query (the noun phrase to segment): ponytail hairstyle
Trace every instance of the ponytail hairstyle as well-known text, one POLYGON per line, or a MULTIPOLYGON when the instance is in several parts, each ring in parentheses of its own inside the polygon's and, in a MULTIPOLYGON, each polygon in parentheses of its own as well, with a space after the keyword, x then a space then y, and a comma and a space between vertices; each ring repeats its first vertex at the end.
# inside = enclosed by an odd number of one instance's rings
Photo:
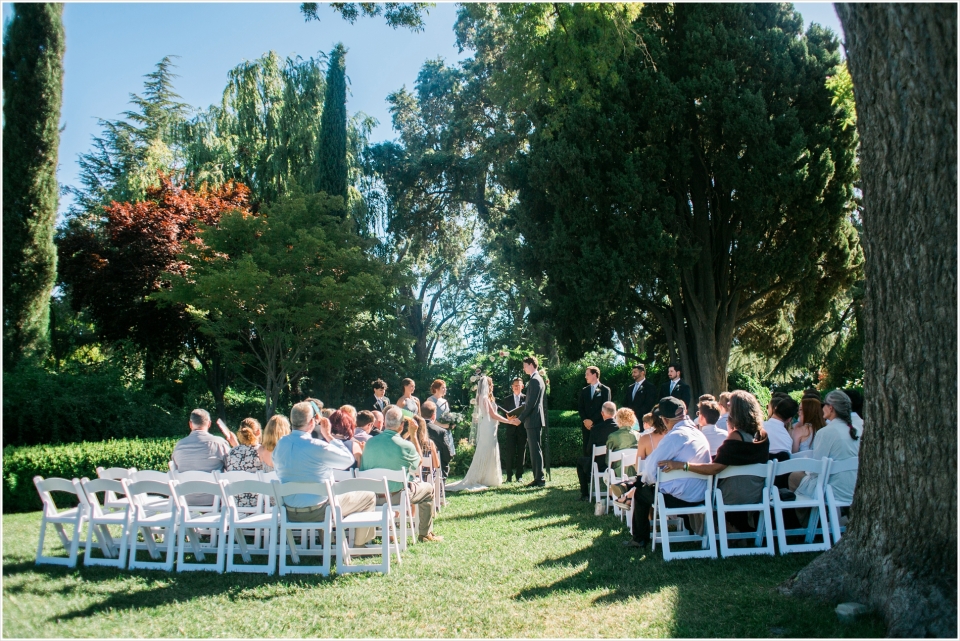
POLYGON ((763 415, 761 407, 754 395, 743 390, 738 390, 731 393, 729 405, 729 416, 728 421, 734 428, 754 436, 754 442, 761 442, 767 439, 767 433, 762 429, 763 421, 763 415))
POLYGON ((837 417, 844 421, 847 425, 851 439, 858 440, 858 435, 856 430, 852 424, 851 413, 851 399, 842 391, 838 389, 828 393, 823 402, 824 405, 830 405, 833 409, 837 417))

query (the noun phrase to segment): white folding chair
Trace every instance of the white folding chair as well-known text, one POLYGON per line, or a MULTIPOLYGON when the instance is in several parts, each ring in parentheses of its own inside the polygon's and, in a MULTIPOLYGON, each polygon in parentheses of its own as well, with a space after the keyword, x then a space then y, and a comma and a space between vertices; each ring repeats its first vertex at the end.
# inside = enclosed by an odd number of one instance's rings
MULTIPOLYGON (((168 477, 179 482, 192 482, 197 481, 201 482, 214 483, 218 482, 214 472, 200 471, 193 470, 189 471, 179 471, 171 469, 168 477)), ((211 504, 191 505, 191 509, 195 512, 210 513, 221 513, 221 498, 219 492, 215 495, 213 495, 211 504)), ((196 503, 195 499, 192 503, 196 503)))
POLYGON ((212 481, 177 481, 171 484, 178 511, 177 572, 190 571, 208 571, 223 572, 225 513, 219 509, 222 489, 219 483, 212 481), (214 496, 214 510, 208 506, 188 505, 188 496, 207 495, 214 496), (196 560, 190 564, 185 561, 188 542, 196 560), (205 562, 206 554, 214 554, 215 560, 211 563, 205 562), (203 535, 209 535, 209 542, 205 543, 200 540, 203 535))
POLYGON ((590 487, 588 491, 588 496, 589 500, 598 502, 606 499, 608 495, 608 491, 601 491, 601 485, 600 483, 604 476, 600 471, 596 461, 596 457, 608 454, 606 446, 598 446, 594 445, 592 449, 590 480, 590 487))
POLYGON ((279 517, 278 543, 279 547, 279 572, 281 576, 293 573, 319 573, 324 576, 328 576, 330 572, 332 545, 332 509, 326 509, 323 521, 313 522, 297 522, 289 521, 286 509, 286 501, 290 495, 297 494, 316 495, 320 503, 329 499, 326 483, 283 483, 272 481, 273 492, 279 517), (300 565, 300 556, 322 556, 322 565, 300 565), (320 548, 313 545, 314 532, 320 530, 322 541, 320 548), (294 531, 300 531, 301 546, 296 544, 294 531), (287 555, 291 557, 294 565, 287 565, 287 555))
POLYGON ((418 518, 414 518, 407 481, 406 467, 399 470, 391 470, 384 468, 374 468, 362 471, 357 470, 357 478, 362 478, 379 480, 384 479, 390 482, 402 483, 399 504, 394 506, 399 513, 398 521, 399 534, 398 538, 401 550, 406 550, 408 544, 416 541, 417 524, 418 518))
MULTIPOLYGON (((225 481, 229 482, 252 481, 261 481, 260 472, 237 471, 214 471, 213 476, 218 483, 225 481)), ((236 508, 242 513, 248 515, 259 514, 267 511, 266 506, 269 500, 272 496, 272 492, 265 495, 258 493, 255 505, 251 506, 246 505, 236 508)), ((255 545, 260 546, 260 531, 258 528, 255 533, 255 545)), ((221 509, 226 511, 226 506, 221 496, 221 509)))
POLYGON ((338 574, 357 572, 375 571, 388 574, 390 569, 391 546, 397 555, 397 563, 401 562, 399 543, 397 541, 389 488, 385 477, 379 480, 360 478, 333 483, 327 482, 328 491, 333 509, 337 541, 337 560, 336 565, 338 574), (357 491, 373 492, 383 496, 383 504, 369 511, 357 512, 347 515, 343 514, 337 497, 343 494, 357 491), (351 545, 351 531, 359 528, 379 528, 382 543, 380 547, 355 547, 351 545), (381 555, 380 564, 355 565, 350 562, 355 555, 381 555), (395 542, 390 544, 391 533, 395 542))
POLYGON ((261 481, 269 483, 273 481, 279 481, 279 477, 275 471, 258 471, 258 476, 261 481))
MULTIPOLYGON (((622 481, 626 476, 625 471, 626 467, 632 466, 636 466, 637 448, 632 448, 611 452, 608 451, 607 458, 606 482, 609 493, 609 487, 622 481), (620 472, 619 476, 614 470, 613 463, 620 462, 620 472)), ((608 499, 607 506, 607 513, 612 506, 615 515, 622 519, 626 511, 622 509, 616 502, 608 499)))
POLYGON ((179 514, 171 487, 176 481, 161 481, 146 480, 133 482, 129 479, 121 479, 121 483, 132 509, 129 526, 128 557, 127 569, 162 569, 169 572, 173 569, 175 557, 176 533, 179 514), (144 549, 148 551, 152 561, 137 561, 136 556, 137 552, 144 549), (164 497, 167 509, 159 509, 156 497, 164 497), (160 549, 158 543, 165 544, 165 559, 160 561, 160 549), (142 533, 144 541, 142 545, 137 540, 138 533, 142 533))
POLYGON ((851 507, 852 501, 841 501, 837 499, 829 480, 836 474, 858 471, 858 457, 851 457, 840 461, 830 459, 827 471, 827 480, 824 486, 825 504, 834 546, 838 543, 847 526, 840 526, 841 508, 851 507))
POLYGON ((778 487, 772 486, 770 491, 777 532, 777 538, 780 554, 826 550, 831 548, 829 529, 826 520, 823 486, 830 460, 826 458, 820 460, 809 458, 800 458, 774 462, 774 477, 799 471, 818 474, 812 496, 796 493, 796 501, 781 501, 778 487), (788 530, 784 526, 783 509, 810 508, 810 513, 807 526, 788 530), (787 536, 804 535, 804 544, 787 544, 787 536), (819 543, 813 542, 816 534, 821 534, 823 541, 819 543))
MULTIPOLYGON (((167 483, 174 477, 168 472, 164 472, 153 470, 136 470, 127 477, 130 482, 137 482, 146 480, 153 481, 160 483, 167 483)), ((147 495, 142 498, 143 504, 148 511, 152 511, 165 512, 174 510, 169 499, 147 495)), ((126 502, 126 498, 121 499, 126 502)))
POLYGON ((348 469, 346 470, 333 470, 333 477, 335 482, 351 479, 355 478, 355 469, 348 469))
POLYGON ((261 572, 271 576, 275 570, 278 544, 277 532, 279 520, 276 504, 258 513, 245 512, 243 508, 237 506, 237 495, 254 493, 260 495, 258 504, 265 504, 264 497, 273 497, 273 484, 257 480, 221 481, 222 503, 226 517, 226 538, 225 551, 227 572, 261 572), (251 554, 267 555, 267 564, 253 564, 251 554), (245 532, 252 530, 254 534, 254 545, 247 544, 245 532), (235 556, 238 552, 242 557, 244 564, 235 564, 235 556))
POLYGON ((432 484, 434 492, 434 504, 435 514, 440 511, 442 500, 442 492, 443 484, 441 481, 441 475, 439 470, 433 466, 433 460, 431 455, 421 457, 420 474, 420 478, 432 484))
POLYGON ((720 543, 720 553, 722 557, 762 554, 774 555, 774 537, 770 511, 769 494, 773 476, 773 461, 763 464, 735 466, 729 466, 715 476, 716 489, 714 493, 720 543), (751 504, 727 504, 724 500, 722 489, 719 485, 720 480, 744 476, 751 476, 764 479, 760 502, 751 504), (726 514, 732 512, 759 512, 756 532, 727 533, 726 514), (742 539, 753 540, 753 547, 739 548, 729 548, 729 540, 742 539))
POLYGON ((653 549, 655 550, 657 541, 661 540, 663 548, 663 557, 665 561, 687 558, 716 558, 717 554, 711 495, 713 477, 680 470, 665 472, 658 468, 655 490, 654 518, 652 531, 653 549), (667 508, 660 487, 662 482, 682 479, 699 479, 705 481, 704 501, 702 505, 672 508, 667 508), (703 515, 704 535, 698 535, 694 532, 670 533, 669 526, 670 517, 679 517, 697 514, 703 515), (675 551, 671 549, 671 544, 690 542, 701 542, 701 550, 675 551), (658 537, 658 525, 661 532, 658 537))
POLYGON ((83 502, 79 501, 83 491, 77 479, 69 480, 61 478, 53 478, 45 479, 40 476, 34 476, 33 481, 43 504, 40 532, 35 562, 38 565, 43 564, 64 565, 71 568, 76 567, 82 525, 87 519, 87 513, 83 502), (66 558, 43 555, 43 548, 47 524, 53 524, 62 544, 69 554, 66 558), (77 498, 78 506, 74 508, 59 510, 50 492, 61 492, 73 495, 77 498), (67 536, 64 525, 72 525, 74 529, 72 538, 67 536))
POLYGON ((104 506, 108 501, 110 496, 124 496, 123 484, 118 480, 100 478, 93 480, 84 478, 79 481, 82 489, 80 496, 81 504, 85 507, 88 517, 88 525, 83 566, 110 566, 122 569, 126 566, 130 516, 129 503, 125 497, 121 507, 105 510, 104 506), (95 536, 104 558, 93 558, 92 553, 92 544, 95 536), (109 526, 120 526, 119 540, 115 540, 109 530, 109 526), (101 491, 104 495, 104 502, 102 505, 97 496, 101 491))
MULTIPOLYGON (((130 478, 133 473, 137 472, 137 468, 133 467, 129 468, 124 468, 114 467, 105 469, 99 466, 95 468, 99 479, 115 480, 118 481, 125 478, 130 478)), ((128 507, 128 503, 126 497, 121 495, 119 496, 113 491, 108 491, 105 495, 102 507, 109 510, 122 508, 125 511, 128 507)))

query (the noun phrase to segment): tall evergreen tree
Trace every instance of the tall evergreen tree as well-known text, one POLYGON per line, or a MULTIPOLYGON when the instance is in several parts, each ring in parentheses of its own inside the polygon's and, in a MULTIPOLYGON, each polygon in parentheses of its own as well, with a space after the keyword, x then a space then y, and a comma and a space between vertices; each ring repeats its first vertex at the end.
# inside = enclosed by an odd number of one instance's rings
POLYGON ((336 46, 331 53, 327 76, 323 113, 321 117, 320 137, 318 149, 316 189, 330 195, 343 197, 345 204, 347 197, 347 166, 346 149, 347 145, 346 106, 345 48, 341 43, 336 46))
POLYGON ((3 266, 4 364, 8 370, 25 357, 43 357, 48 347, 50 296, 56 276, 56 251, 53 240, 58 204, 57 164, 65 39, 62 23, 63 4, 15 4, 13 17, 7 29, 3 45, 4 116, 3 135, 3 266))

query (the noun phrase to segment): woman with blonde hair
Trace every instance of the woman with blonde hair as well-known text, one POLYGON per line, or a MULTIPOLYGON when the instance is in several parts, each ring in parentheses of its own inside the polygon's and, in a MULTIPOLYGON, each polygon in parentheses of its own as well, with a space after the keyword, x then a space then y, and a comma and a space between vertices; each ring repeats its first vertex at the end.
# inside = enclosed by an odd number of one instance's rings
POLYGON ((263 431, 261 449, 257 452, 264 464, 264 471, 269 472, 274 470, 272 458, 272 454, 279 440, 292 432, 289 421, 284 415, 276 414, 268 421, 266 426, 263 431))
POLYGON ((414 419, 417 426, 414 442, 419 445, 419 450, 422 452, 421 457, 431 457, 433 469, 439 469, 441 464, 435 443, 430 439, 426 421, 421 417, 417 415, 414 419))

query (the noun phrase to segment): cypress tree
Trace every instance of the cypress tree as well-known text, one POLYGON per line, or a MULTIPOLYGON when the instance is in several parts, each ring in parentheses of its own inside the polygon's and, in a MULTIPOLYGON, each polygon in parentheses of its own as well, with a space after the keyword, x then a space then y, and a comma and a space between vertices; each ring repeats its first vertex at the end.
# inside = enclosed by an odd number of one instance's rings
POLYGON ((9 370, 23 358, 43 358, 48 348, 50 298, 56 275, 56 251, 53 239, 58 206, 57 166, 65 38, 62 23, 63 4, 18 4, 6 32, 3 47, 4 114, 3 137, 3 264, 4 365, 9 370))
POLYGON ((347 190, 347 167, 346 148, 347 140, 346 117, 346 106, 345 47, 340 43, 332 50, 327 74, 325 94, 318 147, 316 189, 334 196, 341 196, 346 204, 347 190))

